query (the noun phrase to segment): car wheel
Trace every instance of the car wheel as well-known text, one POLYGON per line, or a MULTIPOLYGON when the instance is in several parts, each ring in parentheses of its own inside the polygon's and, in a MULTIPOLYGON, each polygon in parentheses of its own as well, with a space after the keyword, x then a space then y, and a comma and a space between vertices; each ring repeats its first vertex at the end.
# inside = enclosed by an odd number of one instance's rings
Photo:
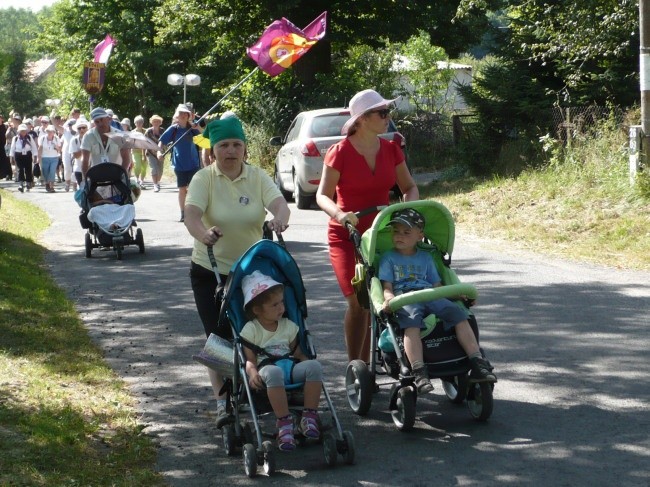
POLYGON ((298 209, 309 209, 315 200, 315 196, 311 195, 305 195, 302 191, 298 182, 295 171, 293 176, 294 186, 294 194, 293 194, 296 205, 298 209))
POLYGON ((274 180, 277 187, 280 191, 285 200, 290 201, 292 198, 292 193, 284 189, 280 175, 277 166, 275 167, 274 176, 274 180))

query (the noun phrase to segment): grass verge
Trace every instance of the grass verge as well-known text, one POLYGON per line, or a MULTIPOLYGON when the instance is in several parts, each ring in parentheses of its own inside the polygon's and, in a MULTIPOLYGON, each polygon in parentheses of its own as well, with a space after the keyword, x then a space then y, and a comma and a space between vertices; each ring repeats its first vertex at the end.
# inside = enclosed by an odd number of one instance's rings
POLYGON ((641 173, 635 186, 629 183, 627 145, 624 130, 603 127, 595 136, 576 141, 574 147, 568 149, 557 146, 552 148, 547 165, 540 169, 529 169, 514 177, 485 180, 467 179, 435 183, 423 189, 421 196, 439 200, 450 209, 459 228, 468 233, 503 241, 505 246, 513 245, 563 258, 596 263, 619 268, 650 270, 650 192, 646 173, 641 173))
POLYGON ((101 351, 91 341, 72 304, 54 282, 43 265, 44 248, 36 242, 38 236, 49 224, 47 216, 35 206, 15 199, 8 192, 0 190, 3 199, 0 214, 0 393, 0 481, 0 485, 25 486, 80 485, 106 486, 163 485, 162 477, 154 471, 157 450, 151 439, 142 433, 143 425, 139 424, 133 402, 123 382, 104 362, 101 351))

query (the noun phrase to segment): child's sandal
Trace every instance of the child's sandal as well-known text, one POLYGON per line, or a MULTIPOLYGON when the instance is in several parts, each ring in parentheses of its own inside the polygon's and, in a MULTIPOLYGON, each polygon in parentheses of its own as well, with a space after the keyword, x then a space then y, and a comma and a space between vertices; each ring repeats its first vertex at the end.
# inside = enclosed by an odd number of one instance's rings
POLYGON ((307 438, 312 438, 316 439, 320 437, 320 432, 318 424, 318 413, 311 411, 303 411, 301 419, 299 428, 301 433, 307 438))
POLYGON ((294 450, 296 446, 293 431, 293 420, 290 416, 288 417, 280 418, 276 421, 276 425, 278 428, 277 442, 278 448, 282 451, 290 451, 294 450))

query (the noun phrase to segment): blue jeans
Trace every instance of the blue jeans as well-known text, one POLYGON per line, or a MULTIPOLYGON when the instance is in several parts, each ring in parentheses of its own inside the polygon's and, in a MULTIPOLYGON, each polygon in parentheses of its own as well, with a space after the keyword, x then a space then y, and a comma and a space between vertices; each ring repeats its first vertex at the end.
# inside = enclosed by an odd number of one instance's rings
POLYGON ((57 157, 42 157, 41 166, 42 176, 46 182, 54 182, 55 180, 56 168, 58 164, 59 158, 57 157))

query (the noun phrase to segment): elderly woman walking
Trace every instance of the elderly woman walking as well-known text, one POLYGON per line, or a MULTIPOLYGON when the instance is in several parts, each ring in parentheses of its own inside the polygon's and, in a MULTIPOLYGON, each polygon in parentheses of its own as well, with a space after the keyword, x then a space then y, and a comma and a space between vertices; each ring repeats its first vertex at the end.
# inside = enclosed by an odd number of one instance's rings
MULTIPOLYGON (((216 162, 198 171, 191 181, 185 205, 185 225, 194 239, 190 273, 191 283, 198 312, 207 338, 212 333, 223 336, 225 331, 219 328, 218 319, 221 303, 214 299, 219 296, 220 288, 208 257, 207 248, 213 246, 222 288, 233 264, 251 245, 262 238, 262 229, 267 209, 273 216, 269 223, 272 231, 281 232, 287 228, 290 212, 286 202, 272 180, 263 169, 244 163, 246 156, 246 138, 239 118, 230 118, 209 122, 203 134, 209 139, 216 162)), ((217 402, 217 417, 225 417, 226 397, 218 394, 223 384, 220 376, 213 369, 207 369, 217 402)))

